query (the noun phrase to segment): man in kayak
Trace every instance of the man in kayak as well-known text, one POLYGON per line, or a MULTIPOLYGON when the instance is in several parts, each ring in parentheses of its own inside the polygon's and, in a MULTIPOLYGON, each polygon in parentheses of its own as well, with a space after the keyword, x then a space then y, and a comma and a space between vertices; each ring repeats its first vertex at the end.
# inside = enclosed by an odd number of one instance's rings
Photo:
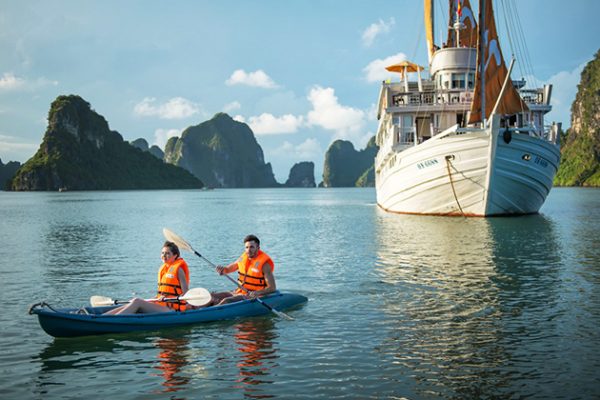
POLYGON ((249 235, 244 238, 244 243, 245 249, 243 254, 234 262, 226 266, 218 265, 215 270, 221 275, 238 271, 238 282, 245 290, 239 288, 232 292, 222 292, 212 293, 212 304, 224 304, 266 295, 275 291, 276 287, 275 278, 273 274, 274 264, 271 258, 260 249, 260 240, 254 235, 249 235))
MULTIPOLYGON (((161 253, 161 257, 163 264, 160 268, 158 274, 158 288, 157 299, 166 298, 174 298, 184 294, 188 291, 189 285, 189 270, 186 262, 180 256, 180 251, 177 245, 168 241, 164 243, 161 253)), ((175 311, 186 311, 186 301, 147 301, 139 298, 135 298, 128 304, 105 313, 106 314, 116 314, 153 313, 175 311)))

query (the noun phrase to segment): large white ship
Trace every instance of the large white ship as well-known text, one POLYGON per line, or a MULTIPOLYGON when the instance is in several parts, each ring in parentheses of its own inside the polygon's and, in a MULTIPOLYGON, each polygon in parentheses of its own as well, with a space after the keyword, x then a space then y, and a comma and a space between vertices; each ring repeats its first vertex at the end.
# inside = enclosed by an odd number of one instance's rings
POLYGON ((544 115, 550 111, 551 85, 532 89, 526 88, 524 80, 514 81, 510 79, 510 68, 506 67, 499 44, 491 0, 479 0, 479 17, 476 22, 469 0, 450 0, 450 26, 447 40, 441 48, 434 44, 432 0, 425 0, 425 22, 429 60, 429 78, 423 80, 420 73, 424 68, 408 61, 387 67, 389 71, 400 72, 401 82, 383 82, 378 103, 379 124, 376 140, 379 150, 375 160, 377 203, 383 210, 399 213, 441 215, 486 216, 538 213, 549 192, 560 161, 559 140, 560 124, 545 125, 544 115), (416 81, 409 81, 408 73, 418 76, 416 81))

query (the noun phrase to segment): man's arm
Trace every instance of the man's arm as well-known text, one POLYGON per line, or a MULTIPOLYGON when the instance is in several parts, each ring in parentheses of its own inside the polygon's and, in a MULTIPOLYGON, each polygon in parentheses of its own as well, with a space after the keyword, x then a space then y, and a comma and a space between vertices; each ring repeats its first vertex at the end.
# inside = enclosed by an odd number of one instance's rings
POLYGON ((238 268, 237 261, 234 262, 226 266, 219 265, 216 267, 216 271, 221 275, 226 274, 237 271, 238 268))

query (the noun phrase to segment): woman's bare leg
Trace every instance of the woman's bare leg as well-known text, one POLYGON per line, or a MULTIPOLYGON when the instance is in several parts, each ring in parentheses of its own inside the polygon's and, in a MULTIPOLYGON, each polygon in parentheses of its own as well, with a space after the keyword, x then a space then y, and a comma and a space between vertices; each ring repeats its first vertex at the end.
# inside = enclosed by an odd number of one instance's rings
POLYGON ((151 313, 168 312, 173 311, 171 308, 157 304, 152 303, 139 298, 135 298, 128 304, 118 308, 109 311, 104 314, 110 315, 133 314, 140 313, 151 313))

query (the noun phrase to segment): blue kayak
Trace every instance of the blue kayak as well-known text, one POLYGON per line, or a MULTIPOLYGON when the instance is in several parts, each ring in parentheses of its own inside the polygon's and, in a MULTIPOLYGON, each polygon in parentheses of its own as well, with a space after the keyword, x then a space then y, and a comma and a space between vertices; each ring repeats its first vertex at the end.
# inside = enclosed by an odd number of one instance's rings
MULTIPOLYGON (((114 315, 103 315, 103 313, 117 306, 70 308, 55 309, 46 303, 42 302, 31 306, 29 313, 37 315, 41 326, 45 332, 54 337, 71 337, 115 333, 122 333, 147 330, 155 330, 192 324, 202 323, 246 317, 265 315, 272 312, 266 307, 254 299, 203 308, 181 312, 173 312, 146 314, 114 315)), ((305 303, 309 300, 304 296, 298 294, 277 292, 261 298, 262 301, 278 311, 282 311, 305 303)))

